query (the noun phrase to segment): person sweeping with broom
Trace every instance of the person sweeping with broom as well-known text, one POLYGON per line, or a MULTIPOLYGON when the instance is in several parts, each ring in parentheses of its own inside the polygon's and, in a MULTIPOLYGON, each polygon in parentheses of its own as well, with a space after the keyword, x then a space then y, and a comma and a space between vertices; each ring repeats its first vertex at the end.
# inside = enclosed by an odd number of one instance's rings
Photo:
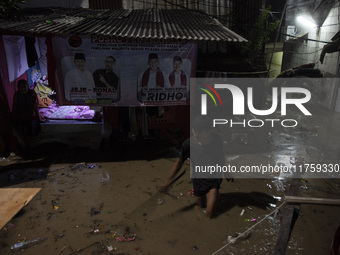
MULTIPOLYGON (((194 120, 192 124, 192 137, 185 140, 182 145, 180 157, 177 160, 173 166, 167 179, 158 189, 161 192, 166 192, 168 189, 181 175, 175 179, 176 174, 180 171, 185 161, 190 157, 191 169, 192 173, 191 176, 193 184, 193 191, 195 198, 195 203, 202 208, 206 207, 206 217, 213 218, 220 187, 223 178, 222 173, 214 174, 207 172, 194 173, 193 171, 200 168, 203 170, 204 167, 211 166, 218 164, 221 166, 225 165, 225 161, 223 152, 221 139, 217 134, 213 133, 212 123, 212 119, 206 116, 200 116, 194 120), (192 150, 192 154, 190 156, 190 149, 192 150)), ((227 181, 233 181, 233 178, 228 178, 227 181)))

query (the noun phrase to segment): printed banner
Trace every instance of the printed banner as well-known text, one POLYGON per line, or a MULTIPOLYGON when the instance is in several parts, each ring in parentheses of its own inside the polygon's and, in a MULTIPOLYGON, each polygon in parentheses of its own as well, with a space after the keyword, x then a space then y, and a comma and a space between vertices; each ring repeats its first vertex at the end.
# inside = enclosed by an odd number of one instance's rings
POLYGON ((61 104, 113 105, 120 106, 163 105, 175 105, 186 104, 189 98, 190 83, 190 77, 195 74, 196 50, 196 45, 192 43, 180 42, 167 42, 160 40, 132 40, 98 36, 90 38, 84 38, 77 36, 69 37, 54 37, 52 42, 57 68, 57 77, 56 81, 59 93, 65 94, 61 104))

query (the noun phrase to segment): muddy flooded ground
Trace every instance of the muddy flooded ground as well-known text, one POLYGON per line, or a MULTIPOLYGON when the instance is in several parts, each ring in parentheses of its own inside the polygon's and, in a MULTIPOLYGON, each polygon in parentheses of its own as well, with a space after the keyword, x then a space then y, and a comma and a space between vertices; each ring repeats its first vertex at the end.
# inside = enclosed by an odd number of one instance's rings
MULTIPOLYGON (((177 152, 173 145, 160 134, 156 134, 157 140, 141 140, 131 143, 114 143, 111 151, 95 151, 85 148, 77 148, 59 144, 48 144, 37 146, 30 155, 22 156, 14 155, 1 159, 1 187, 39 187, 43 189, 0 231, 0 254, 151 254, 201 254, 273 254, 277 239, 284 206, 283 197, 288 194, 291 185, 292 173, 276 174, 267 174, 266 178, 235 178, 234 182, 223 181, 221 186, 216 218, 208 220, 202 209, 195 207, 191 193, 192 185, 189 174, 189 161, 185 165, 186 173, 174 183, 168 193, 158 193, 157 186, 163 183, 176 159, 177 152), (31 240, 39 237, 47 239, 24 250, 11 251, 11 246, 21 240, 31 240), (245 235, 235 241, 234 238, 243 233, 245 235)), ((279 165, 287 165, 298 162, 339 164, 339 116, 328 112, 312 104, 314 114, 312 119, 301 121, 298 127, 289 130, 283 129, 240 130, 236 127, 223 137, 227 154, 225 159, 236 166, 266 164, 279 165)), ((302 204, 289 241, 286 254, 293 255, 328 254, 336 230, 340 221, 340 206, 302 204)), ((298 196, 339 199, 340 189, 339 173, 332 173, 325 178, 319 178, 300 176, 298 196)), ((298 112, 293 118, 299 118, 298 112)))

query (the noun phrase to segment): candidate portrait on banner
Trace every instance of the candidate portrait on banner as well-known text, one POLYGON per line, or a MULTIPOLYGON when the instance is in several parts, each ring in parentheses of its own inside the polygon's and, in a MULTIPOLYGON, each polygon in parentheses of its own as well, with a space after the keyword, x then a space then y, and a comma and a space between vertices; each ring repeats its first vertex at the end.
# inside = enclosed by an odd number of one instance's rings
POLYGON ((159 58, 157 54, 155 53, 150 53, 148 56, 148 62, 147 60, 148 67, 144 72, 139 75, 138 84, 138 98, 141 102, 147 99, 147 92, 151 89, 157 89, 163 90, 166 86, 166 76, 164 72, 160 69, 159 64, 159 58))
POLYGON ((78 101, 76 100, 84 101, 88 99, 96 99, 96 95, 93 91, 95 85, 93 77, 91 72, 86 69, 86 61, 84 53, 75 53, 74 58, 74 65, 75 67, 67 72, 64 81, 64 86, 65 98, 69 101, 78 101))
POLYGON ((93 72, 93 76, 95 84, 95 88, 94 91, 97 95, 97 99, 102 100, 110 100, 115 101, 119 100, 120 94, 119 78, 117 74, 115 73, 114 68, 116 64, 116 59, 112 55, 105 57, 104 64, 104 68, 101 68, 97 69, 93 72))

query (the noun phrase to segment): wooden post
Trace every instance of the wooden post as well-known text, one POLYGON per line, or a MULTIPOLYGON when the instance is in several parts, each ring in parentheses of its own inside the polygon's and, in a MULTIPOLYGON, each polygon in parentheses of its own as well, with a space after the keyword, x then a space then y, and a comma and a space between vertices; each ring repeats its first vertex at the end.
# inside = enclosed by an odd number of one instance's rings
MULTIPOLYGON (((275 246, 274 255, 285 255, 286 253, 286 249, 295 221, 297 218, 299 214, 300 207, 295 205, 290 204, 286 204, 283 210, 283 214, 282 218, 278 235, 278 238, 275 246)), ((289 193, 290 196, 294 196, 298 194, 297 193, 299 188, 300 179, 299 178, 295 178, 293 179, 292 179, 290 188, 289 193)))
POLYGON ((305 197, 289 196, 285 196, 284 199, 284 201, 288 203, 299 204, 317 204, 334 205, 340 205, 340 199, 333 199, 319 198, 305 197))

